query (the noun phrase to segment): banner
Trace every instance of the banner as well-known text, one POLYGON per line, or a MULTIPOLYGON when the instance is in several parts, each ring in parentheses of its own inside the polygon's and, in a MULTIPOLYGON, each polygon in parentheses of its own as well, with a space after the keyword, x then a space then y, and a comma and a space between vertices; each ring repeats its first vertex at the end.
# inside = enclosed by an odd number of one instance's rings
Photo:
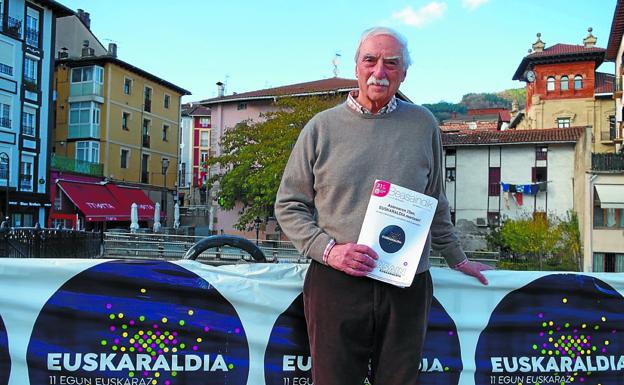
MULTIPOLYGON (((195 262, 26 259, 0 259, 0 385, 223 385, 312 385, 310 356, 303 314, 302 287, 307 265, 287 264, 245 264, 216 267, 195 262)), ((449 269, 433 268, 434 298, 419 380, 422 385, 497 385, 518 384, 624 385, 624 274, 604 273, 567 273, 486 271, 490 286, 483 286, 475 279, 449 269)))

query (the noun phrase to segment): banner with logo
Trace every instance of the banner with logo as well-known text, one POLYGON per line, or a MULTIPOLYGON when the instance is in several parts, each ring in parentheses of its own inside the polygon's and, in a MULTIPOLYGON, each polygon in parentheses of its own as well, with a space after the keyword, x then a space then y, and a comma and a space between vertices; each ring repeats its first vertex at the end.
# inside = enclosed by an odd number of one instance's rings
MULTIPOLYGON (((307 265, 283 264, 249 264, 215 267, 192 261, 167 262, 159 261, 0 259, 0 385, 262 385, 311 385, 309 351, 303 314, 302 287, 307 265)), ((624 274, 600 273, 595 274, 497 271, 486 272, 491 285, 483 286, 475 279, 449 269, 433 269, 434 297, 419 383, 425 385, 495 385, 518 384, 624 385, 624 274)))

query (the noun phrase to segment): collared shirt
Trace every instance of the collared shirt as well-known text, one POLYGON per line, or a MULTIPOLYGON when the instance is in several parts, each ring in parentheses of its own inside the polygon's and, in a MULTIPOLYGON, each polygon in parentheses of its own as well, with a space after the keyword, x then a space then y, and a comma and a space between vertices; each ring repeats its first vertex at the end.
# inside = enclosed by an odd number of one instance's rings
POLYGON ((376 113, 372 112, 357 102, 357 98, 359 94, 359 90, 355 90, 348 93, 347 104, 351 109, 363 114, 374 115, 380 115, 389 113, 393 111, 397 108, 397 101, 396 96, 393 95, 389 102, 376 113))

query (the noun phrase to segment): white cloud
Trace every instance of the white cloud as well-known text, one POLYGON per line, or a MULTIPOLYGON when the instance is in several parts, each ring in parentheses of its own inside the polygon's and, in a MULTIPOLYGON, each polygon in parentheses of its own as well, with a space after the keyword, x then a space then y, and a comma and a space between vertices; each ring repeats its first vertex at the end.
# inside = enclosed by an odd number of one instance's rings
POLYGON ((447 9, 447 3, 434 1, 430 3, 416 10, 414 10, 410 5, 392 14, 392 19, 400 21, 404 24, 416 27, 422 27, 442 17, 447 9))
POLYGON ((462 5, 464 8, 468 8, 470 10, 474 10, 480 7, 489 1, 490 0, 462 0, 462 5))

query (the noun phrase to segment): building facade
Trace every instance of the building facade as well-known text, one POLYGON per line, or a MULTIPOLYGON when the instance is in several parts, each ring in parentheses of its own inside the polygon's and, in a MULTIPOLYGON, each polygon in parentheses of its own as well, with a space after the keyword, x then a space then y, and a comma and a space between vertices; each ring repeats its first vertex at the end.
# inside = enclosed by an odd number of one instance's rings
POLYGON ((211 144, 211 109, 197 104, 191 104, 182 105, 182 123, 183 127, 181 147, 182 152, 180 167, 180 183, 181 193, 184 193, 183 204, 188 206, 205 205, 208 198, 206 188, 206 183, 208 175, 208 167, 207 162, 210 156, 211 144))
POLYGON ((47 194, 49 190, 49 161, 53 73, 54 61, 54 40, 56 17, 74 14, 71 10, 54 1, 30 0, 1 0, 0 6, 0 185, 3 191, 0 203, 1 218, 10 217, 10 223, 14 226, 33 226, 37 223, 44 227, 50 205, 47 194))
POLYGON ((583 41, 583 45, 556 44, 547 48, 540 35, 533 45, 533 51, 523 58, 512 79, 526 81, 526 106, 525 111, 518 113, 511 122, 511 127, 518 129, 534 129, 579 127, 592 126, 592 151, 600 153, 607 152, 615 152, 619 138, 615 126, 615 108, 612 98, 614 87, 614 75, 595 71, 604 60, 605 49, 594 46, 597 38, 592 35, 590 27, 589 34, 583 41))

